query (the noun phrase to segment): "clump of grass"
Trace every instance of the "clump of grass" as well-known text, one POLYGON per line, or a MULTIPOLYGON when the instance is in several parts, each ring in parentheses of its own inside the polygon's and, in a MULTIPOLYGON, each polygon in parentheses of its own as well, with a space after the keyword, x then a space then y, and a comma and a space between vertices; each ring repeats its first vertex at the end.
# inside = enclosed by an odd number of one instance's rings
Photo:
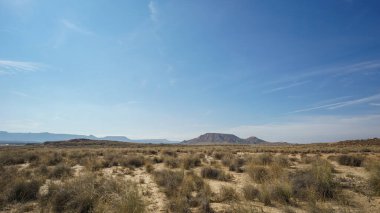
POLYGON ((251 184, 248 184, 243 187, 243 193, 246 200, 248 200, 252 201, 258 198, 260 193, 260 192, 255 186, 251 184))
POLYGON ((173 157, 177 157, 177 152, 173 150, 171 150, 165 149, 167 150, 163 150, 162 153, 164 155, 165 155, 173 157))
POLYGON ((264 154, 259 154, 261 155, 257 156, 256 161, 258 164, 263 165, 268 165, 272 163, 273 161, 273 156, 271 154, 267 153, 262 153, 264 154))
POLYGON ((122 181, 117 181, 113 179, 97 178, 91 175, 87 175, 76 178, 61 185, 51 184, 47 194, 41 198, 40 205, 45 209, 55 212, 135 212, 137 213, 144 212, 145 208, 144 202, 139 194, 135 184, 131 183, 125 183, 122 181))
POLYGON ((214 158, 218 160, 220 160, 224 157, 225 153, 221 152, 214 152, 213 155, 214 158))
POLYGON ((170 168, 177 168, 179 167, 181 162, 180 161, 178 158, 172 157, 166 157, 164 160, 165 165, 170 168))
POLYGON ((154 169, 153 165, 149 162, 145 164, 145 169, 147 173, 151 173, 155 170, 154 169))
POLYGON ((309 170, 301 171, 297 172, 291 176, 293 189, 293 193, 299 198, 303 199, 303 198, 323 200, 335 198, 336 194, 337 183, 333 179, 333 167, 328 161, 324 160, 318 160, 313 163, 311 168, 309 170))
POLYGON ((372 190, 374 194, 374 195, 379 196, 380 194, 380 164, 378 163, 373 165, 372 165, 370 169, 370 172, 369 185, 372 190))
POLYGON ((275 156, 274 158, 274 162, 278 165, 282 167, 286 167, 285 168, 290 166, 290 161, 288 157, 289 156, 283 155, 278 155, 280 156, 275 156))
POLYGON ((24 202, 34 200, 38 199, 37 198, 38 192, 41 185, 41 182, 37 180, 31 180, 29 181, 25 179, 17 179, 10 187, 7 198, 9 202, 15 202, 13 201, 20 202, 24 202))
POLYGON ((122 159, 122 156, 118 154, 112 153, 108 153, 104 158, 102 162, 104 168, 109 168, 114 166, 118 166, 119 164, 119 160, 122 159))
POLYGON ((62 178, 72 176, 72 171, 71 167, 68 166, 64 164, 60 164, 55 166, 49 175, 50 178, 62 178))
POLYGON ((191 156, 189 155, 185 157, 182 160, 183 164, 183 168, 187 170, 191 169, 192 168, 197 167, 201 165, 201 161, 199 157, 197 156, 191 156))
POLYGON ((270 188, 271 188, 271 195, 272 199, 285 204, 289 204, 291 203, 292 193, 292 188, 290 184, 286 182, 277 182, 273 184, 272 184, 270 188))
POLYGON ((362 165, 364 161, 364 157, 363 156, 353 155, 341 155, 339 156, 338 157, 338 163, 341 165, 343 165, 357 167, 363 166, 362 165))
POLYGON ((155 172, 153 174, 156 182, 159 186, 163 187, 166 194, 166 195, 170 196, 175 194, 176 192, 176 190, 182 182, 184 176, 183 172, 180 172, 168 170, 161 170, 157 171, 153 171, 155 172))
POLYGON ((222 157, 222 161, 221 159, 223 165, 228 167, 230 171, 232 171, 239 172, 239 173, 243 172, 242 166, 245 164, 245 159, 243 158, 236 157, 235 155, 231 154, 226 154, 222 157))
POLYGON ((201 169, 201 176, 204 178, 214 179, 223 181, 227 181, 231 179, 231 175, 230 175, 226 173, 220 169, 212 167, 205 167, 201 169))
POLYGON ((221 186, 219 190, 218 199, 219 202, 231 201, 235 201, 239 200, 239 197, 236 191, 233 187, 227 186, 221 186))
POLYGON ((135 155, 131 155, 126 157, 122 160, 121 166, 122 165, 126 167, 133 168, 137 168, 143 166, 145 163, 144 157, 142 156, 135 155))
POLYGON ((47 163, 51 166, 56 165, 62 162, 63 161, 63 157, 61 153, 55 152, 54 152, 52 156, 50 156, 47 163))
POLYGON ((5 151, 1 152, 0 153, 0 165, 14 165, 26 163, 26 160, 25 160, 23 155, 19 153, 7 152, 3 152, 5 151))
POLYGON ((270 178, 270 173, 268 168, 264 166, 250 165, 246 170, 248 174, 252 179, 258 183, 263 183, 269 180, 270 178))

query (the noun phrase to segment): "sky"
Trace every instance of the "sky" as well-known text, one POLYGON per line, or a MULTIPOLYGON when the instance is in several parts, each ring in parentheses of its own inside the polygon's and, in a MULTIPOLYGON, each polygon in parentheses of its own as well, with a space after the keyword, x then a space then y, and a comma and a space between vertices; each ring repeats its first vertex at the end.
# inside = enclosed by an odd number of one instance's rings
POLYGON ((165 138, 173 140, 191 139, 207 132, 231 133, 243 138, 254 136, 270 141, 283 141, 304 143, 380 137, 380 2, 365 0, 328 0, 312 1, 290 0, 286 1, 270 0, 191 0, 138 0, 132 1, 78 0, 0 0, 0 130, 14 132, 44 132, 105 135, 122 135, 132 138, 165 138))

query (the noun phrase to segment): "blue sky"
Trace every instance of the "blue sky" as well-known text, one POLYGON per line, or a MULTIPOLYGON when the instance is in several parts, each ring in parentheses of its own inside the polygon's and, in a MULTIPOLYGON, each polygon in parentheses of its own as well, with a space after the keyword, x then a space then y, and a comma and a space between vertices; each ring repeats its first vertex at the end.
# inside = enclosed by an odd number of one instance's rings
POLYGON ((232 133, 242 137, 256 136, 270 141, 311 142, 376 137, 380 137, 380 12, 380 2, 360 0, 282 1, 265 0, 229 1, 173 1, 166 0, 111 1, 101 0, 73 1, 23 0, 0 0, 0 129, 13 132, 47 132, 105 135, 123 135, 133 138, 166 138, 174 140, 190 139, 206 132, 232 133))

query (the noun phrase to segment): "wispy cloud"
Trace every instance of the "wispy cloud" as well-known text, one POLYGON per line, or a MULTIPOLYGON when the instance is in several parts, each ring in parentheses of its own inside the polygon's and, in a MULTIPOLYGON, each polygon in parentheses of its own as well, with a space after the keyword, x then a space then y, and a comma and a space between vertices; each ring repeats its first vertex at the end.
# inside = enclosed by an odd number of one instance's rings
POLYGON ((40 70, 46 65, 44 65, 40 63, 24 61, 4 60, 0 60, 0 74, 12 74, 22 72, 33 72, 39 70, 40 70))
POLYGON ((333 77, 338 77, 350 74, 369 71, 378 71, 380 67, 380 60, 373 60, 369 61, 366 61, 352 64, 337 66, 329 67, 329 68, 313 70, 311 71, 302 73, 297 75, 297 74, 292 76, 269 82, 268 84, 277 84, 289 82, 295 82, 304 80, 319 76, 325 76, 325 75, 333 77))
POLYGON ((304 81, 300 82, 292 83, 291 84, 278 87, 264 91, 264 93, 271 93, 279 91, 284 90, 295 87, 308 83, 310 81, 304 81))
POLYGON ((371 103, 368 105, 375 106, 380 106, 380 103, 371 103))
POLYGON ((92 35, 95 34, 91 31, 85 28, 74 23, 73 22, 66 19, 62 19, 61 22, 65 28, 66 28, 79 33, 88 35, 92 35))
POLYGON ((155 2, 154 1, 150 1, 148 5, 150 15, 150 19, 154 22, 158 22, 158 13, 159 13, 155 2))
POLYGON ((347 116, 314 116, 293 118, 292 121, 281 122, 266 124, 250 125, 238 126, 224 131, 230 133, 243 137, 256 136, 271 141, 281 141, 305 143, 314 142, 331 142, 341 140, 380 137, 380 114, 371 114, 367 115, 347 116))
POLYGON ((362 98, 345 101, 338 102, 329 104, 321 105, 313 107, 301 109, 295 111, 289 112, 291 113, 295 113, 311 111, 319 109, 330 109, 328 110, 336 109, 349 106, 361 104, 370 102, 378 100, 380 100, 380 93, 374 95, 362 98))

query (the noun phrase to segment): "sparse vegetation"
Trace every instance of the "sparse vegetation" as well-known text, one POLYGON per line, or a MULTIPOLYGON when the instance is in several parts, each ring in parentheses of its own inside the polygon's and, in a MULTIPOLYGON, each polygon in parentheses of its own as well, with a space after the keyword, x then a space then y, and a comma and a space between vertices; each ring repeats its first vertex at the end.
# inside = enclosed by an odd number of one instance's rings
POLYGON ((350 212, 361 206, 374 210, 380 195, 380 167, 378 163, 380 150, 375 147, 345 147, 339 148, 327 146, 285 146, 281 147, 259 146, 185 146, 137 145, 132 147, 115 148, 111 147, 97 148, 86 147, 64 148, 17 147, 0 149, 0 211, 6 212, 11 210, 37 212, 155 212, 159 211, 178 212, 265 212, 270 208, 285 212, 350 212), (370 199, 372 207, 367 203, 357 203, 356 196, 363 200, 370 199))
POLYGON ((227 181, 231 179, 231 175, 230 175, 226 173, 220 169, 211 167, 203 167, 201 171, 201 176, 204 178, 214 179, 222 181, 227 181))
POLYGON ((358 167, 362 166, 363 162, 364 162, 364 158, 363 156, 351 155, 341 155, 338 157, 338 161, 340 165, 342 165, 358 167))

